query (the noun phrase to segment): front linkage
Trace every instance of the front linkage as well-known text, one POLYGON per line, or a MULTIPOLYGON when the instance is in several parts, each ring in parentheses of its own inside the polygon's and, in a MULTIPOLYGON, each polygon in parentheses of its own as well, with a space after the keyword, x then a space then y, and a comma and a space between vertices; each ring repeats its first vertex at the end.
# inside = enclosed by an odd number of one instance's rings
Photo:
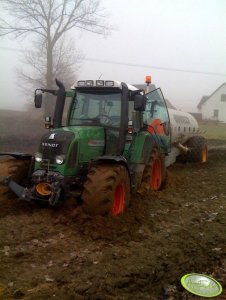
POLYGON ((26 170, 26 176, 20 179, 18 183, 12 178, 18 176, 15 173, 10 175, 3 178, 2 183, 18 196, 20 200, 24 200, 28 202, 40 201, 43 202, 48 203, 52 206, 59 205, 62 201, 63 192, 62 192, 66 185, 64 177, 57 172, 53 172, 48 170, 38 170, 34 172, 34 158, 32 155, 24 153, 19 153, 5 152, 0 154, 0 156, 8 156, 13 157, 12 163, 22 161, 17 171, 21 171, 21 168, 25 167, 25 161, 29 160, 30 162, 29 166, 26 170), (23 185, 18 184, 22 183, 23 185))

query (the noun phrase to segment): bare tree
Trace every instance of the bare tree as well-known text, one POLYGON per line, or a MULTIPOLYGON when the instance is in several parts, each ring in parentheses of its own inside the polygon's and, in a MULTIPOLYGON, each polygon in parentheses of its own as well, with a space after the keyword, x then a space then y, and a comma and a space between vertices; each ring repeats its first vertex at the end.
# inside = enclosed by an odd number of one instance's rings
MULTIPOLYGON (((46 80, 47 62, 47 56, 45 44, 38 39, 30 43, 32 49, 23 51, 21 57, 21 62, 23 63, 23 67, 20 66, 16 68, 19 79, 20 79, 18 84, 25 93, 26 95, 30 87, 43 87, 47 86, 46 80)), ((58 41, 53 50, 53 58, 52 81, 55 78, 62 78, 68 88, 75 80, 76 74, 80 68, 80 64, 83 57, 81 53, 76 49, 75 49, 73 41, 68 40, 65 36, 58 41)))
MULTIPOLYGON (((28 99, 24 109, 28 110, 33 110, 33 102, 32 100, 34 92, 34 88, 46 86, 46 62, 47 58, 45 45, 38 40, 33 41, 31 44, 31 49, 22 52, 20 60, 23 63, 16 67, 16 71, 18 79, 17 84, 25 97, 28 99)), ((83 57, 79 51, 75 49, 73 41, 69 40, 64 36, 58 42, 54 48, 53 55, 53 82, 55 78, 62 79, 67 89, 68 89, 76 79, 80 66, 81 61, 83 57)), ((55 98, 47 93, 47 101, 45 101, 45 114, 50 114, 51 110, 53 113, 53 107, 55 102, 55 98)))
POLYGON ((41 85, 52 89, 54 82, 55 75, 64 77, 64 83, 71 79, 71 75, 74 75, 73 68, 75 62, 79 60, 72 43, 67 41, 64 35, 73 28, 77 28, 83 30, 105 35, 110 32, 110 27, 105 24, 105 16, 101 14, 100 4, 100 0, 0 0, 2 11, 8 13, 7 17, 0 18, 0 36, 12 35, 16 38, 22 38, 31 35, 35 38, 32 43, 33 45, 32 50, 26 52, 25 61, 29 66, 29 72, 22 70, 20 75, 27 83, 31 83, 37 86, 41 85))

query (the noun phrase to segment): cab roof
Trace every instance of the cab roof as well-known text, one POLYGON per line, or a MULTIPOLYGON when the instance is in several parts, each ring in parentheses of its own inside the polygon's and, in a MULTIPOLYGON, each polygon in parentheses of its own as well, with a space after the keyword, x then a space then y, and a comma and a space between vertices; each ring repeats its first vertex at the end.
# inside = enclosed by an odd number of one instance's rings
MULTIPOLYGON (((96 88, 94 87, 101 88, 108 88, 106 87, 113 88, 122 89, 122 82, 113 80, 79 80, 78 82, 77 80, 71 88, 73 89, 85 87, 83 88, 96 88)), ((132 85, 126 83, 127 86, 130 91, 134 91, 139 89, 132 85)))

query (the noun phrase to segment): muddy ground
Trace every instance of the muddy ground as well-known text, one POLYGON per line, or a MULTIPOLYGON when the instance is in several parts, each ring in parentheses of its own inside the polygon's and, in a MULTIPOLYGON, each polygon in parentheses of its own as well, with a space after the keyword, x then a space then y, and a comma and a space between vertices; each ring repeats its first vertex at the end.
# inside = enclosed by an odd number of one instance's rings
MULTIPOLYGON (((0 205, 0 299, 137 299, 157 299, 162 300, 185 299, 203 299, 192 295, 181 288, 180 279, 184 274, 195 272, 212 275, 221 282, 224 292, 222 296, 213 299, 226 299, 226 146, 226 142, 210 141, 209 162, 205 164, 176 164, 168 169, 168 182, 164 190, 157 192, 151 192, 147 197, 133 196, 131 206, 124 215, 116 217, 90 217, 81 213, 81 209, 70 204, 60 209, 33 206, 19 201, 11 194, 3 194, 7 190, 1 186, 0 205)), ((3 165, 0 165, 0 173, 3 169, 3 165)))

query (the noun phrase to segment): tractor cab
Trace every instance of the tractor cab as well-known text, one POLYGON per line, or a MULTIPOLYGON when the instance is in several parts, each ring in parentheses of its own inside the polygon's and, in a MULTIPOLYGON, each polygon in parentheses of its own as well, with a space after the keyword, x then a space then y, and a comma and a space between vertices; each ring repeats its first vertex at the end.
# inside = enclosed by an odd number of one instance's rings
POLYGON ((143 91, 139 90, 133 86, 116 81, 92 80, 88 80, 86 81, 78 81, 72 88, 75 92, 71 105, 68 116, 67 126, 80 126, 82 127, 87 126, 92 127, 99 126, 104 128, 105 138, 105 155, 122 155, 124 150, 127 137, 128 129, 131 132, 140 130, 142 125, 142 116, 141 112, 145 109, 146 98, 143 91))

